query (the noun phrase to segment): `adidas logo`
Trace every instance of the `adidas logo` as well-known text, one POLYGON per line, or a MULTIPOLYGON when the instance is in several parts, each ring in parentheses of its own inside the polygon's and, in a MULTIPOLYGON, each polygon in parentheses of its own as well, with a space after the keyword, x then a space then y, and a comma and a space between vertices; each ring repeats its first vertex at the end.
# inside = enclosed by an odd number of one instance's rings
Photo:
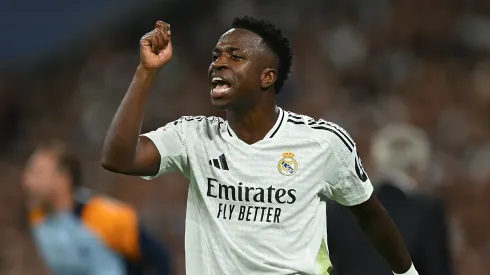
POLYGON ((214 166, 215 167, 219 169, 225 170, 229 170, 229 169, 224 153, 217 158, 218 159, 213 159, 209 160, 209 164, 214 166))

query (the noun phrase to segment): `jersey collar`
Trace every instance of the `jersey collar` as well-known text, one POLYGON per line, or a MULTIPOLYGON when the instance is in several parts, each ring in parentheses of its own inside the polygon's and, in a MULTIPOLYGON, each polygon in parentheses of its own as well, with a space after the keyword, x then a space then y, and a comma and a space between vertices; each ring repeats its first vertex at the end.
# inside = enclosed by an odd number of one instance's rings
MULTIPOLYGON (((287 113, 284 111, 279 107, 277 107, 278 111, 279 114, 275 124, 274 125, 266 135, 265 134, 264 140, 267 139, 273 138, 278 132, 281 127, 281 126, 285 124, 287 119, 287 113)), ((230 137, 236 137, 236 135, 233 131, 229 126, 227 123, 227 131, 230 137)))

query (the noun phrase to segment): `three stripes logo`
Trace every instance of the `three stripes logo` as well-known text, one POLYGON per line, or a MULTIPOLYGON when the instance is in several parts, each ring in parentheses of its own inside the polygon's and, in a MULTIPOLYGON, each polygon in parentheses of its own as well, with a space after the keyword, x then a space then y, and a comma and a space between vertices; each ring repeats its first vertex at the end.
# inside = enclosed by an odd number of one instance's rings
POLYGON ((355 167, 356 173, 360 180, 364 183, 368 178, 368 177, 362 165, 362 162, 357 151, 354 151, 356 148, 355 144, 351 136, 342 128, 335 123, 326 121, 322 119, 317 121, 310 119, 307 121, 302 117, 300 115, 289 112, 289 117, 287 122, 299 125, 309 125, 312 129, 323 130, 328 131, 334 134, 343 142, 350 152, 355 153, 355 167))
POLYGON ((217 158, 218 159, 213 159, 209 160, 209 164, 219 169, 226 170, 228 171, 229 169, 224 153, 217 158))
POLYGON ((326 121, 322 119, 316 121, 312 119, 305 121, 305 119, 299 115, 290 112, 287 122, 299 125, 303 124, 304 125, 309 125, 312 129, 323 130, 328 131, 336 135, 345 145, 352 153, 355 147, 355 144, 353 140, 346 131, 336 124, 335 123, 326 121))

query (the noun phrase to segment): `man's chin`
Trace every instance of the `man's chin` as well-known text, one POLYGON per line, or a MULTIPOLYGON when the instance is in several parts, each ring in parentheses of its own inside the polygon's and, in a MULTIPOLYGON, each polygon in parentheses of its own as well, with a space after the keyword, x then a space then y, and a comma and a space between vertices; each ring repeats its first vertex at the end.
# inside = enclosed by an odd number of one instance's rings
POLYGON ((219 99, 211 98, 211 102, 213 106, 221 110, 225 110, 229 109, 231 105, 229 101, 224 99, 219 99))
POLYGON ((211 94, 211 102, 213 106, 219 109, 224 110, 229 109, 231 106, 233 102, 233 94, 231 90, 229 93, 226 93, 218 96, 216 95, 211 94))

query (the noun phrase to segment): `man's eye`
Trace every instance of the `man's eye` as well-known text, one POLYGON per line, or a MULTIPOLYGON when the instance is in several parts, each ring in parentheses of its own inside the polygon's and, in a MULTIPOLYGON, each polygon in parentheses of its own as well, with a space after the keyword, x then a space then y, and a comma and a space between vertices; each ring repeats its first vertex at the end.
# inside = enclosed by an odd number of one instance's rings
POLYGON ((232 59, 237 60, 241 60, 242 59, 241 56, 234 54, 230 57, 232 57, 232 59))

